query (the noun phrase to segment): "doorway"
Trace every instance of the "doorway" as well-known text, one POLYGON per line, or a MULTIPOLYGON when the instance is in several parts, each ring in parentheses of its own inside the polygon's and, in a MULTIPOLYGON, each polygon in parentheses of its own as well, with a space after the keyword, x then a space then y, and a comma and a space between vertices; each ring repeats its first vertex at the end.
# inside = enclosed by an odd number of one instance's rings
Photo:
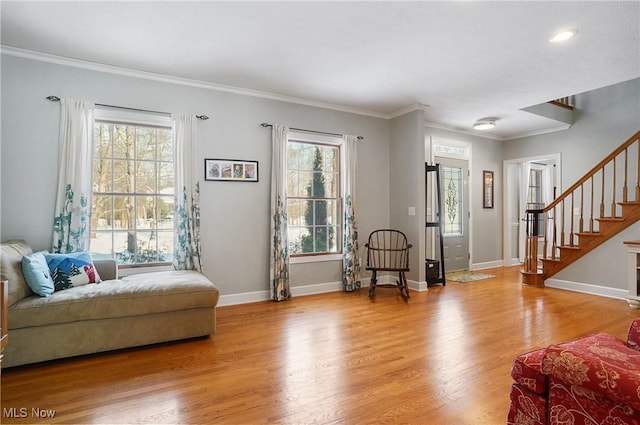
POLYGON ((504 161, 504 238, 503 242, 504 250, 504 262, 506 266, 521 264, 523 260, 526 235, 523 219, 527 205, 536 204, 536 208, 546 206, 555 199, 556 193, 561 187, 560 153, 541 156, 522 158, 504 161))

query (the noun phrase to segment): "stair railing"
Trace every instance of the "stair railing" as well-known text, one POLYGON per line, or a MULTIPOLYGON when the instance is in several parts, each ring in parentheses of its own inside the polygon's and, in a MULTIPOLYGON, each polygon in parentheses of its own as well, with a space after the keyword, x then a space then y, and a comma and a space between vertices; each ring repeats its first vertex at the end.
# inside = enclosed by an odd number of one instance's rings
POLYGON ((559 260, 560 247, 577 247, 579 234, 597 234, 599 230, 598 219, 617 219, 621 208, 620 204, 631 202, 640 202, 640 130, 606 157, 553 201, 541 210, 527 210, 527 218, 531 213, 531 220, 550 224, 543 227, 542 231, 526 238, 524 272, 536 274, 538 258, 538 241, 541 235, 543 242, 542 259, 559 260))

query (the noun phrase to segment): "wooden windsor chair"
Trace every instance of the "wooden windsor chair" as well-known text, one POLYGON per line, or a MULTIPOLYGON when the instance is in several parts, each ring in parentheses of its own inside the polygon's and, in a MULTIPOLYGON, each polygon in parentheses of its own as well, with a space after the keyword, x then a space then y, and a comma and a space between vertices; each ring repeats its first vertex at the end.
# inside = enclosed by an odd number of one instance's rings
POLYGON ((379 229, 373 231, 369 236, 368 242, 364 245, 367 249, 367 259, 366 270, 372 272, 368 295, 371 298, 375 296, 375 287, 395 288, 399 289, 400 293, 404 300, 408 300, 410 297, 405 272, 409 271, 409 250, 413 245, 408 243, 406 235, 401 231, 390 229, 379 229), (398 279, 395 284, 377 284, 378 272, 383 272, 385 271, 398 272, 398 279))

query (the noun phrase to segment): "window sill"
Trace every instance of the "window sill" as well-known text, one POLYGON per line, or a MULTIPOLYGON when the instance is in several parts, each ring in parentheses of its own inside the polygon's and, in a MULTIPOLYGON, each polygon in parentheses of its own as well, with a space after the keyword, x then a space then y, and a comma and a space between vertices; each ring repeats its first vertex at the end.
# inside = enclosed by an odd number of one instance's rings
POLYGON ((290 257, 290 264, 314 263, 315 262, 342 261, 343 255, 341 254, 332 254, 330 255, 303 256, 297 257, 290 257))
POLYGON ((160 266, 138 267, 128 267, 124 268, 120 267, 118 269, 118 276, 123 277, 136 274, 145 273, 174 270, 173 265, 164 265, 160 266))

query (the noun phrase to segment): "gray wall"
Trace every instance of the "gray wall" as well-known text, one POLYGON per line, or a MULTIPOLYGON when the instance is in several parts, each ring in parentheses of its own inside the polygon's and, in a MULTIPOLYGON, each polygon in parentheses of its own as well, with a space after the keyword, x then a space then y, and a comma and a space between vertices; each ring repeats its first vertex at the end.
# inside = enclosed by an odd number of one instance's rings
POLYGON ((426 279, 426 271, 424 266, 425 252, 424 236, 425 232, 425 210, 424 141, 424 112, 420 109, 390 120, 390 141, 391 145, 390 162, 390 179, 391 183, 390 204, 390 227, 403 231, 414 248, 410 252, 410 264, 411 270, 407 275, 407 279, 423 283, 426 279), (408 216, 408 207, 415 207, 416 212, 415 216, 408 216))
MULTIPOLYGON (((515 159, 561 152, 561 169, 562 173, 560 193, 580 178, 606 156, 640 129, 640 79, 635 79, 575 96, 575 122, 572 127, 565 131, 523 138, 504 142, 503 147, 504 159, 515 159)), ((636 223, 622 234, 557 274, 554 278, 562 280, 615 288, 626 288, 626 247, 621 243, 623 238, 640 239, 640 223, 636 223)))
MULTIPOLYGON (((389 226, 389 132, 387 120, 308 106, 243 95, 75 68, 3 55, 1 66, 2 111, 1 182, 1 239, 24 238, 37 250, 50 249, 58 165, 59 104, 44 100, 47 95, 76 98, 99 103, 170 112, 207 114, 211 120, 198 122, 197 167, 203 175, 203 158, 233 158, 259 161, 259 183, 207 182, 201 180, 201 224, 204 273, 220 287, 222 295, 268 291, 268 263, 270 168, 270 130, 259 127, 261 122, 278 123, 295 127, 361 135, 365 140, 358 145, 357 201, 360 214, 360 235, 367 235, 374 228, 389 226)), ((292 265, 292 286, 341 281, 340 262, 292 265)))

